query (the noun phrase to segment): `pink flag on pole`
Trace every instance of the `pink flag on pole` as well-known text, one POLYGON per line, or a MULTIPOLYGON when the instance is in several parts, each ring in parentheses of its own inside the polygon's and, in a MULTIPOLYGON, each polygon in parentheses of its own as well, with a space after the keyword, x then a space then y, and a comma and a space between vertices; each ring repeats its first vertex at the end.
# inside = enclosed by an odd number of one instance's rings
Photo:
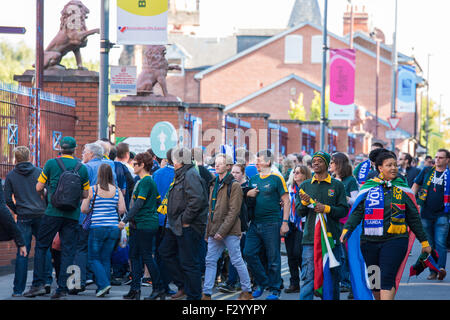
POLYGON ((355 84, 355 61, 356 55, 354 49, 330 49, 330 99, 328 113, 328 118, 331 120, 354 120, 355 112, 354 98, 355 84))

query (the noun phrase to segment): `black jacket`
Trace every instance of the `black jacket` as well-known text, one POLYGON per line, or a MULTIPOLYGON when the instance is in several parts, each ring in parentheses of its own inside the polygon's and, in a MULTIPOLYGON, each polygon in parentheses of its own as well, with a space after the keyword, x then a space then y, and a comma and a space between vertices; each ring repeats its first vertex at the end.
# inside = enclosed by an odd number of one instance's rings
POLYGON ((36 190, 36 186, 37 180, 41 172, 41 170, 29 162, 22 162, 17 164, 13 170, 7 174, 5 182, 5 199, 8 206, 14 213, 23 218, 31 218, 41 216, 43 215, 46 209, 45 200, 42 199, 36 190), (15 205, 12 199, 13 194, 16 201, 15 205))
POLYGON ((168 224, 175 235, 182 236, 182 224, 189 224, 197 232, 204 236, 206 225, 209 205, 208 204, 208 198, 206 186, 204 180, 201 178, 194 165, 188 164, 180 168, 175 171, 174 184, 170 190, 168 196, 167 212, 168 224))
POLYGON ((3 189, 0 178, 0 241, 7 241, 14 240, 18 248, 19 247, 24 246, 25 242, 23 237, 12 216, 6 205, 3 192, 3 189))
POLYGON ((415 167, 408 167, 406 170, 406 172, 402 170, 402 175, 406 178, 408 186, 411 188, 414 183, 415 178, 418 176, 421 170, 420 170, 415 167))

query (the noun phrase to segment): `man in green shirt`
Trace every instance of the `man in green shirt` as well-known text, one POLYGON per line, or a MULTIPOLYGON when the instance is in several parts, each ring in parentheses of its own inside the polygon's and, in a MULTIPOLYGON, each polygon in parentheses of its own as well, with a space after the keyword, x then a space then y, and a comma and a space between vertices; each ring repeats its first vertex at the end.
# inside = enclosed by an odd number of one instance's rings
POLYGON ((254 218, 251 222, 247 233, 244 254, 245 259, 248 263, 248 266, 255 278, 257 288, 253 293, 253 297, 257 298, 261 296, 266 287, 273 293, 265 298, 271 300, 279 300, 281 283, 281 270, 280 237, 285 235, 289 229, 288 222, 290 201, 288 192, 284 178, 280 175, 271 171, 273 156, 269 149, 258 152, 256 165, 259 173, 251 178, 249 185, 252 189, 248 191, 247 196, 255 199, 254 214, 254 218), (268 275, 265 271, 258 254, 263 247, 265 249, 268 262, 268 275), (281 214, 281 201, 283 204, 283 218, 281 214))
MULTIPOLYGON (((47 193, 48 205, 40 225, 36 242, 35 252, 33 281, 30 290, 23 295, 26 297, 33 297, 45 294, 44 279, 45 256, 46 252, 52 244, 55 235, 59 232, 61 243, 61 272, 58 281, 58 287, 51 298, 58 299, 65 297, 68 291, 67 284, 68 273, 66 272, 68 267, 73 264, 75 254, 78 235, 78 220, 80 216, 80 206, 73 210, 65 211, 55 208, 52 204, 51 198, 57 187, 59 179, 63 171, 58 164, 56 159, 50 159, 46 163, 42 172, 38 179, 36 187, 36 192, 43 192, 47 187, 47 193)), ((80 160, 74 158, 74 153, 77 146, 75 139, 71 137, 67 136, 62 138, 60 143, 62 156, 60 157, 67 171, 75 169, 80 160)), ((82 163, 77 172, 81 178, 80 193, 82 199, 87 197, 90 188, 87 169, 82 163)))
MULTIPOLYGON (((328 153, 319 151, 313 155, 312 166, 315 174, 312 179, 308 179, 301 184, 300 188, 304 193, 298 192, 296 203, 296 210, 302 217, 306 216, 306 220, 302 242, 303 247, 302 256, 302 278, 304 281, 300 291, 300 300, 312 300, 314 291, 314 243, 316 214, 323 213, 326 219, 326 230, 332 234, 335 244, 333 252, 339 262, 341 255, 341 251, 339 239, 341 231, 341 227, 339 223, 339 219, 345 217, 349 210, 344 186, 341 182, 331 177, 328 171, 331 157, 328 153), (316 202, 315 207, 311 207, 310 202, 311 198, 316 202)), ((339 300, 339 281, 340 267, 331 268, 331 273, 333 281, 333 300, 339 300)))

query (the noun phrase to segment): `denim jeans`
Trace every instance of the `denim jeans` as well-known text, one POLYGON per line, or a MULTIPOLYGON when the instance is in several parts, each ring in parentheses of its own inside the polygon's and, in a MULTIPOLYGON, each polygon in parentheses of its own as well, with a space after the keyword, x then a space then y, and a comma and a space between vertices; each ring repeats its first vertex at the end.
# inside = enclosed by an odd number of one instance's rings
POLYGON ((447 240, 447 236, 449 231, 449 216, 445 214, 432 219, 422 218, 422 223, 431 247, 436 250, 439 256, 437 263, 439 268, 443 268, 445 269, 447 257, 447 248, 446 244, 447 240))
POLYGON ((81 286, 85 286, 87 279, 93 279, 93 274, 88 265, 88 248, 89 230, 84 230, 80 224, 78 227, 79 228, 77 244, 76 251, 74 259, 73 264, 79 266, 81 274, 80 276, 81 282, 81 286))
MULTIPOLYGON (((238 272, 234 266, 232 264, 230 260, 229 264, 228 273, 228 277, 227 284, 231 286, 235 286, 238 280, 238 272)), ((243 232, 240 241, 240 246, 241 254, 243 257, 243 252, 245 245, 246 234, 244 233, 243 232)))
MULTIPOLYGON (((39 227, 42 217, 28 218, 23 218, 18 215, 17 221, 17 225, 22 234, 24 238, 28 254, 29 254, 31 248, 32 236, 36 238, 38 233, 39 227)), ((16 258, 14 283, 13 292, 15 294, 22 294, 25 289, 26 285, 28 269, 28 255, 25 257, 20 255, 19 250, 18 250, 16 258)), ((52 275, 52 270, 53 270, 50 250, 46 252, 44 275, 46 285, 51 285, 53 280, 52 275)))
POLYGON ((244 251, 244 257, 248 264, 248 267, 254 278, 256 285, 268 289, 273 292, 280 292, 281 282, 281 258, 280 247, 281 243, 280 232, 281 225, 280 222, 260 223, 256 223, 252 221, 247 232, 247 234, 244 251), (260 258, 260 251, 261 247, 265 249, 268 265, 267 274, 260 258))
POLYGON ((115 245, 119 237, 119 229, 116 227, 96 227, 89 230, 88 247, 88 260, 89 266, 95 276, 95 281, 99 291, 110 285, 111 269, 111 256, 115 245))
POLYGON ((240 241, 238 236, 231 235, 226 237, 222 240, 216 240, 212 237, 208 237, 208 242, 207 255, 205 261, 206 266, 203 293, 206 294, 211 295, 215 283, 217 267, 217 262, 226 246, 228 250, 231 264, 236 268, 240 278, 242 291, 251 292, 251 286, 250 279, 247 268, 241 254, 240 241))
POLYGON ((55 235, 59 232, 61 244, 61 258, 60 273, 58 281, 58 292, 67 292, 67 279, 68 277, 67 268, 73 264, 75 254, 79 228, 78 221, 68 218, 43 215, 36 240, 34 267, 33 281, 32 286, 36 287, 45 285, 45 276, 46 256, 47 252, 51 246, 55 235))
MULTIPOLYGON (((314 294, 314 245, 303 245, 302 260, 302 265, 301 276, 302 284, 300 290, 300 300, 313 300, 314 294)), ((333 300, 340 300, 340 290, 339 286, 340 278, 340 266, 330 269, 333 283, 333 300)), ((341 261, 341 246, 342 245, 338 244, 333 248, 333 252, 337 261, 341 261)))
POLYGON ((301 269, 302 261, 302 242, 303 232, 297 229, 293 223, 289 222, 289 231, 286 235, 285 240, 285 244, 287 255, 289 269, 290 275, 290 286, 295 287, 300 287, 300 279, 299 270, 301 269))
POLYGON ((153 257, 154 252, 153 245, 157 231, 157 229, 130 229, 129 245, 130 247, 129 255, 131 263, 132 281, 131 286, 131 290, 140 290, 143 273, 143 263, 146 265, 152 279, 152 286, 154 290, 159 291, 163 289, 162 281, 159 269, 153 257))
POLYGON ((171 277, 179 289, 183 289, 187 296, 187 300, 200 300, 202 295, 202 284, 201 248, 203 239, 201 234, 197 233, 192 227, 183 227, 183 231, 181 236, 176 236, 170 229, 166 229, 163 239, 159 248, 160 255, 169 272, 171 277))

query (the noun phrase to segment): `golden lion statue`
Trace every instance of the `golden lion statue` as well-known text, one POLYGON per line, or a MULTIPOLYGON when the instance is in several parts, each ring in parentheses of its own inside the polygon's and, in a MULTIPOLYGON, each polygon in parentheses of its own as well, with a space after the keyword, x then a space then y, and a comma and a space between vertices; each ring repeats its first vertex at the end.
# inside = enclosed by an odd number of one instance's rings
POLYGON ((169 96, 166 82, 167 70, 180 70, 180 67, 176 65, 169 65, 165 57, 166 49, 164 45, 147 45, 144 50, 142 70, 137 79, 137 95, 143 96, 144 95, 153 95, 153 87, 158 82, 165 97, 169 96))
POLYGON ((80 52, 80 48, 87 46, 87 37, 95 33, 99 33, 99 29, 87 30, 85 21, 89 12, 88 8, 79 0, 71 0, 66 4, 61 12, 60 25, 60 30, 53 40, 50 43, 44 52, 44 60, 43 65, 44 69, 53 66, 65 67, 60 64, 61 60, 68 52, 72 51, 75 56, 78 69, 87 70, 83 66, 80 52))

